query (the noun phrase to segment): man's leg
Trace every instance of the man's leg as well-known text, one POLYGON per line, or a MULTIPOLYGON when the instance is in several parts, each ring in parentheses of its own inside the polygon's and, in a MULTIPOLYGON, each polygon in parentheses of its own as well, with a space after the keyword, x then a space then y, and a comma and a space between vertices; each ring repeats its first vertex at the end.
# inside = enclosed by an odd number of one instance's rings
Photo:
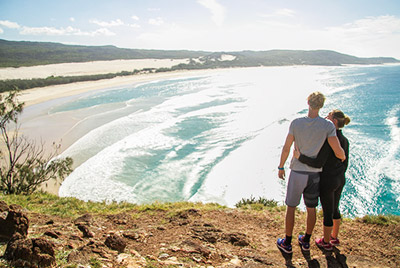
POLYGON ((290 236, 292 236, 295 220, 295 213, 296 207, 293 207, 287 206, 286 216, 285 223, 285 228, 286 236, 292 237, 290 236))
POLYGON ((292 253, 292 248, 291 244, 292 240, 292 235, 294 226, 295 216, 295 211, 296 207, 287 206, 285 222, 285 228, 286 236, 284 239, 280 238, 278 238, 277 243, 278 248, 289 254, 292 253))
POLYGON ((307 210, 306 233, 303 240, 304 242, 309 243, 310 239, 311 236, 316 223, 316 208, 318 204, 319 190, 319 182, 320 180, 319 173, 313 173, 308 176, 307 186, 304 190, 303 195, 304 200, 307 210))
POLYGON ((287 188, 287 192, 285 202, 287 206, 285 221, 285 229, 286 237, 283 239, 278 237, 277 244, 278 248, 279 248, 287 253, 292 253, 292 245, 291 247, 293 229, 294 229, 295 216, 295 212, 296 208, 300 202, 301 196, 305 187, 307 183, 308 176, 306 175, 291 171, 288 181, 287 188))
POLYGON ((312 233, 316 223, 316 208, 311 208, 307 207, 307 217, 306 234, 307 234, 311 236, 312 233))

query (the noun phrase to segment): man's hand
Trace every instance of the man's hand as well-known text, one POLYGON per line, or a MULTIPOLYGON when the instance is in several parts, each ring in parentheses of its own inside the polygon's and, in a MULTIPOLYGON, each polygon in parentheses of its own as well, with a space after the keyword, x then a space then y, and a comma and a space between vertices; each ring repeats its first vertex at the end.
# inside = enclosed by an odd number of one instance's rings
POLYGON ((278 173, 278 177, 281 179, 285 180, 285 170, 283 169, 284 170, 279 170, 278 173))

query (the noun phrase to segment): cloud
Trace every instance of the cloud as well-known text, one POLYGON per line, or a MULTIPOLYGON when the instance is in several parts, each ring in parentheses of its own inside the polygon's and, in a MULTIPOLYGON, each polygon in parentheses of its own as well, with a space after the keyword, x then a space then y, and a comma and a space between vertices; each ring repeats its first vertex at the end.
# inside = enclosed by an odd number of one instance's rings
POLYGON ((137 29, 142 27, 138 24, 134 23, 135 24, 128 24, 129 27, 137 29))
POLYGON ((361 37, 369 39, 373 38, 374 39, 391 34, 400 34, 400 19, 394 16, 390 16, 386 16, 372 17, 368 17, 363 19, 357 20, 351 23, 344 24, 343 26, 335 27, 331 27, 327 29, 334 34, 350 37, 360 38, 361 37))
POLYGON ((284 8, 282 9, 278 9, 276 10, 272 13, 264 14, 260 15, 261 17, 271 19, 279 19, 290 18, 295 17, 296 11, 291 9, 284 8))
POLYGON ((96 19, 92 20, 89 21, 89 22, 100 26, 103 27, 108 27, 121 26, 125 24, 120 19, 109 21, 111 22, 100 21, 96 19))
POLYGON ((160 17, 156 17, 158 18, 153 18, 149 19, 148 23, 151 25, 158 26, 162 25, 163 23, 164 25, 164 22, 162 18, 160 17))
POLYGON ((114 33, 109 30, 105 28, 98 29, 94 31, 90 32, 85 32, 70 26, 65 28, 43 27, 29 27, 23 26, 20 32, 21 35, 37 35, 60 36, 111 36, 116 34, 114 33))
POLYGON ((225 7, 220 4, 215 0, 198 0, 197 2, 201 5, 208 9, 211 13, 212 15, 212 19, 216 25, 220 27, 223 23, 225 19, 225 15, 226 11, 225 12, 225 7))
POLYGON ((20 28, 20 25, 17 23, 6 20, 7 21, 0 21, 0 26, 3 26, 7 28, 16 29, 20 28))
POLYGON ((294 10, 288 9, 284 8, 286 9, 280 9, 275 11, 275 14, 278 16, 292 17, 294 16, 296 12, 294 10))
POLYGON ((342 47, 355 55, 364 56, 394 56, 399 57, 400 53, 398 51, 398 44, 400 44, 400 18, 393 16, 385 15, 387 16, 369 17, 363 18, 350 23, 335 27, 330 27, 326 29, 326 33, 330 36, 332 41, 339 42, 342 47))
POLYGON ((69 19, 71 22, 75 22, 75 18, 74 17, 70 17, 69 19))
POLYGON ((139 21, 139 17, 135 15, 134 15, 130 17, 133 18, 131 19, 138 21, 139 21))

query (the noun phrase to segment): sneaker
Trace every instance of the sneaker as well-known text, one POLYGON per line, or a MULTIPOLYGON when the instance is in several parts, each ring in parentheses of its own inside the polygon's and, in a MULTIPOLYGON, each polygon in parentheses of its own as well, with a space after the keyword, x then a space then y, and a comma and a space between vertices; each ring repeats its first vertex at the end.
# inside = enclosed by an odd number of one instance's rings
POLYGON ((298 240, 300 247, 301 245, 302 250, 307 251, 311 250, 310 249, 310 244, 309 242, 305 242, 304 239, 305 235, 299 235, 298 240))
POLYGON ((330 244, 333 246, 339 246, 340 244, 340 242, 338 238, 333 238, 331 235, 330 240, 330 244))
POLYGON ((331 244, 329 243, 325 243, 323 237, 322 238, 316 239, 315 242, 318 247, 324 249, 328 251, 331 251, 333 248, 331 244))
POLYGON ((292 254, 292 246, 290 245, 285 245, 285 239, 279 238, 278 237, 277 243, 277 247, 286 253, 290 254, 291 252, 292 254))

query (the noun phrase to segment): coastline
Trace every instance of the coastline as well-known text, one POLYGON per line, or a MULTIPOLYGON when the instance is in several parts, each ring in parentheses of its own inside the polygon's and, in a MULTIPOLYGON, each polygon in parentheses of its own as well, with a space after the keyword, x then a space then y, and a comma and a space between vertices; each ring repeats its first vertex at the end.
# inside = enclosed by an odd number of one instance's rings
POLYGON ((80 82, 36 88, 24 90, 20 92, 18 99, 19 101, 24 102, 26 107, 52 100, 76 95, 92 91, 119 86, 153 81, 163 79, 168 79, 186 76, 203 74, 218 70, 218 69, 207 70, 173 71, 160 73, 138 74, 130 76, 118 77, 110 79, 104 79, 96 81, 92 81, 80 82))
MULTIPOLYGON (((206 70, 175 71, 158 73, 140 74, 135 75, 95 81, 78 82, 74 83, 44 87, 24 90, 19 93, 18 100, 25 103, 24 110, 30 109, 29 112, 42 109, 40 105, 50 101, 55 101, 67 97, 72 97, 81 94, 104 89, 132 84, 132 85, 159 80, 176 78, 184 76, 199 75, 217 71, 220 69, 204 69, 206 70)), ((24 120, 20 121, 22 126, 21 131, 27 136, 34 139, 43 139, 46 143, 45 152, 50 153, 54 149, 52 145, 53 141, 61 145, 59 153, 61 153, 65 150, 76 140, 81 136, 68 137, 69 131, 77 122, 74 116, 64 117, 50 116, 46 114, 42 114, 37 117, 30 116, 29 120, 36 121, 28 125, 24 124, 24 120), (43 133, 45 133, 45 137, 35 135, 38 125, 43 133)), ((57 195, 61 184, 53 180, 43 184, 41 190, 57 195)), ((67 64, 70 68, 74 68, 74 64, 67 64)))
POLYGON ((110 73, 117 73, 123 71, 132 71, 136 69, 138 70, 146 68, 170 68, 181 63, 187 63, 189 59, 137 59, 135 60, 121 60, 99 61, 86 62, 64 63, 22 67, 15 68, 13 67, 0 68, 0 80, 9 79, 21 79, 44 78, 52 76, 69 76, 92 75, 110 73))

